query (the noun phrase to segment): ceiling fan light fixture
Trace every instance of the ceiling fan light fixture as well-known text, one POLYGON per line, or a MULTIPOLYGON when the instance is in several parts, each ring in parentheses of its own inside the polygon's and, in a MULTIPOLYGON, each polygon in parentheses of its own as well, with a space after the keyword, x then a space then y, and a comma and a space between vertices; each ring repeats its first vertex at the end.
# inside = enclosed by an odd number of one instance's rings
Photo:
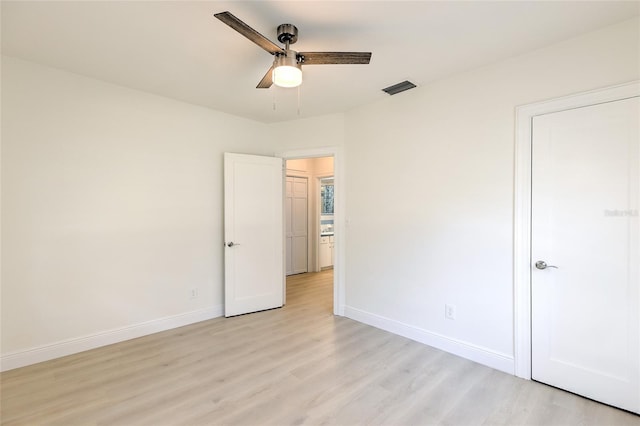
POLYGON ((371 52, 298 52, 290 49, 290 46, 298 41, 298 28, 292 24, 282 24, 277 27, 277 40, 284 44, 284 48, 279 46, 229 12, 214 13, 215 17, 275 57, 273 64, 260 81, 256 87, 258 89, 267 89, 274 84, 283 87, 298 87, 302 82, 302 76, 301 65, 338 64, 370 64, 371 52))
POLYGON ((280 87, 291 88, 299 86, 302 82, 302 75, 301 66, 298 62, 295 53, 286 55, 278 55, 274 61, 272 78, 274 84, 280 87))

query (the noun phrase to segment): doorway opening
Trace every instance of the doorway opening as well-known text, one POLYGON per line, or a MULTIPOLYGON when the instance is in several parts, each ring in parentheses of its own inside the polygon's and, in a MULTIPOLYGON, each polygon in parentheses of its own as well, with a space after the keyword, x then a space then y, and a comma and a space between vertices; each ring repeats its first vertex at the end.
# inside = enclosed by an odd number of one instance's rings
MULTIPOLYGON (((286 274, 285 294, 290 293, 294 286, 302 287, 302 283, 317 282, 320 276, 324 285, 332 282, 333 304, 333 314, 339 314, 339 304, 337 280, 337 275, 333 273, 338 268, 336 241, 338 237, 337 215, 340 209, 336 205, 335 155, 332 151, 325 154, 284 156, 285 162, 285 265, 286 274)), ((288 302, 295 303, 296 299, 292 299, 288 302)))
POLYGON ((335 256, 334 255, 334 182, 333 176, 329 177, 319 177, 319 183, 320 189, 319 200, 320 240, 318 248, 319 255, 318 256, 319 270, 333 269, 335 256))

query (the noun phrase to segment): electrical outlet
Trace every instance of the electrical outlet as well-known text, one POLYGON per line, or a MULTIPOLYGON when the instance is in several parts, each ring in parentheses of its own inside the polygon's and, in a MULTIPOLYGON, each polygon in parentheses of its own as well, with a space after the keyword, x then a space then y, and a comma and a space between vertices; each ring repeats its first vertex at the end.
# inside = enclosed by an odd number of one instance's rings
POLYGON ((198 288, 192 288, 190 292, 190 298, 193 299, 197 298, 199 295, 199 293, 198 288))
POLYGON ((455 320, 456 318, 456 309, 455 305, 453 305, 445 304, 445 318, 448 319, 455 320))

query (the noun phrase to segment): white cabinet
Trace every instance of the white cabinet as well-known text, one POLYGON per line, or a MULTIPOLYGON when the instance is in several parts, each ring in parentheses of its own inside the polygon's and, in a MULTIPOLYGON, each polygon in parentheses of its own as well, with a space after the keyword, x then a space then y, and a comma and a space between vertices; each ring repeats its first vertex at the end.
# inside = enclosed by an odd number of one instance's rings
POLYGON ((320 256, 320 267, 324 268, 333 266, 334 262, 334 236, 321 236, 319 245, 320 249, 319 258, 320 256))

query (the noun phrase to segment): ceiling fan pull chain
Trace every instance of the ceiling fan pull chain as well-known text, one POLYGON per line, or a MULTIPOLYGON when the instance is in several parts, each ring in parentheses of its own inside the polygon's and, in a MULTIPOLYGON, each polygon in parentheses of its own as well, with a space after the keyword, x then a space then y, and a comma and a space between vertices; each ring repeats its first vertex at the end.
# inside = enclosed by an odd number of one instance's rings
POLYGON ((301 86, 298 86, 297 89, 297 115, 300 116, 300 100, 301 86))
POLYGON ((273 111, 276 111, 277 107, 276 109, 276 90, 272 90, 273 94, 273 111))

